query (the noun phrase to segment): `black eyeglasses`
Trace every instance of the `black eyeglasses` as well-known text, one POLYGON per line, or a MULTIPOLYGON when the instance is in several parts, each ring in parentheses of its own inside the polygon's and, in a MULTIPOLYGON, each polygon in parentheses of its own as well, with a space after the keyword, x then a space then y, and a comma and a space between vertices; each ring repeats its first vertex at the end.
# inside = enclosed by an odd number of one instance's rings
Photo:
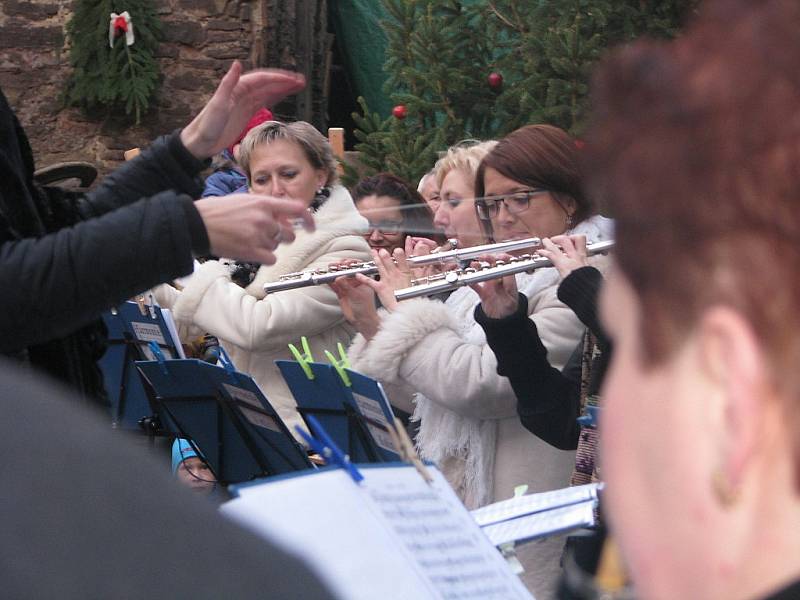
POLYGON ((475 199, 476 210, 480 219, 489 219, 498 216, 500 203, 503 203, 509 213, 515 215, 523 212, 530 207, 530 202, 532 197, 538 194, 544 193, 550 191, 542 188, 535 188, 530 190, 526 190, 509 194, 487 196, 475 199))

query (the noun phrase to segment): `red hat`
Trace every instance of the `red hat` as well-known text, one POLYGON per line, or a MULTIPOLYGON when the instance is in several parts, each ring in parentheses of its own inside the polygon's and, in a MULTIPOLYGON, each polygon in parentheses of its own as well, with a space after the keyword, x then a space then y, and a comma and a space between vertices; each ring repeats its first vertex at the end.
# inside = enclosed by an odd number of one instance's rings
POLYGON ((273 120, 273 114, 268 108, 261 108, 253 115, 237 138, 227 149, 233 155, 233 147, 241 142, 249 131, 255 127, 267 121, 273 120))

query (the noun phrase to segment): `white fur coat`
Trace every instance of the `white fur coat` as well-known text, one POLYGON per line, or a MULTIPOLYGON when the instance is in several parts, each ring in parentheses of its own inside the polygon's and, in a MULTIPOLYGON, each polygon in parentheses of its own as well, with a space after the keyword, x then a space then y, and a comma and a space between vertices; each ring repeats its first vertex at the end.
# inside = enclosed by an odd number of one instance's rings
POLYGON ((203 264, 188 278, 182 291, 170 286, 156 288, 156 298, 162 306, 171 307, 182 336, 207 332, 218 337, 238 370, 248 373, 254 378, 292 432, 294 424, 302 424, 295 402, 274 362, 279 359, 293 360, 287 344, 297 344, 302 336, 307 336, 312 354, 319 361, 327 350, 335 351, 337 342, 348 343, 354 332, 344 319, 336 296, 329 286, 315 286, 265 295, 263 285, 291 272, 325 268, 331 263, 345 259, 370 260, 369 248, 365 240, 355 232, 365 229, 366 220, 358 214, 347 189, 335 186, 330 197, 315 213, 316 232, 297 231, 295 241, 276 250, 277 263, 260 267, 253 282, 245 289, 231 282, 229 267, 218 261, 210 261, 203 264))
MULTIPOLYGON (((379 332, 368 344, 359 334, 348 351, 353 368, 393 385, 417 391, 415 415, 421 421, 417 444, 422 456, 438 463, 469 508, 511 496, 515 485, 528 483, 534 492, 567 485, 573 462, 573 453, 555 450, 525 430, 519 421, 516 410, 516 399, 507 378, 498 375, 495 356, 487 344, 483 330, 474 320, 474 309, 479 301, 477 294, 468 287, 455 291, 444 304, 427 298, 402 302, 396 311, 383 317, 379 332)), ((535 322, 551 364, 557 368, 563 367, 581 338, 584 329, 574 313, 557 299, 558 273, 553 267, 518 277, 519 290, 529 298, 528 314, 535 322)), ((571 233, 584 233, 591 242, 611 238, 611 221, 598 216, 579 224, 571 233)))

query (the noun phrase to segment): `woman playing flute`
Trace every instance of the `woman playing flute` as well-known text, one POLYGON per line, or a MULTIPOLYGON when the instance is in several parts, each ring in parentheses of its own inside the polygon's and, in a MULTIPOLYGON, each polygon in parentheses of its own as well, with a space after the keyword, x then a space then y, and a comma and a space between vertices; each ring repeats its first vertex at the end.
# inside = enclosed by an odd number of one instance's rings
POLYGON ((295 402, 274 362, 278 359, 292 359, 287 345, 307 336, 312 353, 319 354, 340 342, 348 343, 354 332, 343 317, 335 293, 326 286, 314 286, 266 296, 262 286, 286 273, 325 267, 332 262, 350 259, 365 260, 369 258, 369 246, 358 232, 365 230, 366 220, 359 215, 347 190, 338 184, 336 162, 327 140, 307 122, 286 123, 269 121, 251 130, 243 141, 240 150, 240 160, 251 192, 303 200, 313 214, 317 228, 314 232, 298 231, 294 242, 275 251, 277 262, 273 265, 238 264, 234 270, 238 284, 233 282, 230 265, 220 261, 209 261, 201 265, 189 279, 182 291, 167 285, 157 289, 157 299, 162 306, 171 307, 182 332, 209 333, 218 337, 238 369, 252 375, 287 425, 302 424, 295 402))
MULTIPOLYGON (((399 269, 385 251, 375 254, 382 271, 379 283, 364 277, 339 281, 336 286, 347 314, 352 315, 359 332, 349 352, 354 368, 391 384, 402 384, 416 391, 415 417, 421 421, 416 443, 424 458, 435 461, 469 508, 510 497, 515 486, 526 483, 533 492, 566 486, 574 463, 574 453, 553 448, 525 430, 516 414, 516 398, 507 379, 498 375, 495 357, 473 315, 480 298, 472 288, 459 288, 444 303, 422 298, 396 303, 393 292, 410 284, 410 274, 403 271, 404 255, 395 253, 399 269), (378 292, 388 314, 381 315, 359 307, 369 303, 361 296, 366 285, 378 292)), ((452 149, 436 166, 442 201, 434 220, 449 237, 457 237, 462 247, 484 243, 475 208, 475 174, 480 173, 479 186, 490 196, 486 201, 497 241, 533 236, 550 237, 567 232, 586 235, 591 242, 609 237, 610 221, 594 214, 592 203, 581 192, 574 139, 554 127, 534 126, 515 131, 479 158, 480 147, 452 149), (479 159, 487 166, 478 169, 479 159)), ((556 298, 557 271, 550 268, 517 277, 517 285, 528 300, 528 314, 536 323, 552 363, 559 368, 564 365, 582 336, 583 328, 575 314, 556 298)), ((535 593, 546 598, 552 590, 563 540, 556 539, 525 545, 518 550, 523 564, 531 567, 524 580, 535 593)))

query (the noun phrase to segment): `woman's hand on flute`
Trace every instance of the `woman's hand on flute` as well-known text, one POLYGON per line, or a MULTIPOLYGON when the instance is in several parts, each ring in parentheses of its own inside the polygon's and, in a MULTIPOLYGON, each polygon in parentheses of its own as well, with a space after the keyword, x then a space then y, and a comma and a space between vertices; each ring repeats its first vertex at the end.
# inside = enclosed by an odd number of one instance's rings
MULTIPOLYGON (((411 257, 428 255, 439 248, 436 242, 428 238, 407 236, 405 242, 405 257, 411 257)), ((433 263, 419 267, 412 267, 414 278, 421 279, 425 277, 429 277, 442 272, 445 265, 441 263, 433 263)))
MULTIPOLYGON (((519 296, 515 276, 511 275, 504 277, 485 281, 469 285, 480 297, 483 311, 489 318, 498 319, 506 317, 514 313, 518 309, 519 296)), ((495 266, 497 260, 509 260, 511 256, 502 254, 482 257, 470 265, 474 268, 485 267, 487 263, 491 266, 495 266)))
MULTIPOLYGON (((375 293, 371 287, 353 277, 338 277, 330 286, 336 294, 345 319, 352 325, 369 341, 377 332, 380 324, 380 320, 375 303, 375 293)), ((361 261, 349 259, 328 266, 346 267, 361 261)))
POLYGON ((356 275, 356 280, 370 287, 377 294, 383 308, 391 312, 397 308, 398 302, 393 294, 396 290, 410 287, 413 279, 410 267, 406 259, 406 254, 402 249, 396 248, 391 256, 386 250, 372 251, 373 259, 378 269, 379 280, 374 280, 361 274, 356 275))
POLYGON ((585 235, 575 235, 571 236, 563 235, 559 235, 552 238, 544 238, 542 241, 543 248, 537 250, 537 254, 550 259, 558 271, 562 279, 574 270, 589 265, 587 253, 587 244, 585 235))

